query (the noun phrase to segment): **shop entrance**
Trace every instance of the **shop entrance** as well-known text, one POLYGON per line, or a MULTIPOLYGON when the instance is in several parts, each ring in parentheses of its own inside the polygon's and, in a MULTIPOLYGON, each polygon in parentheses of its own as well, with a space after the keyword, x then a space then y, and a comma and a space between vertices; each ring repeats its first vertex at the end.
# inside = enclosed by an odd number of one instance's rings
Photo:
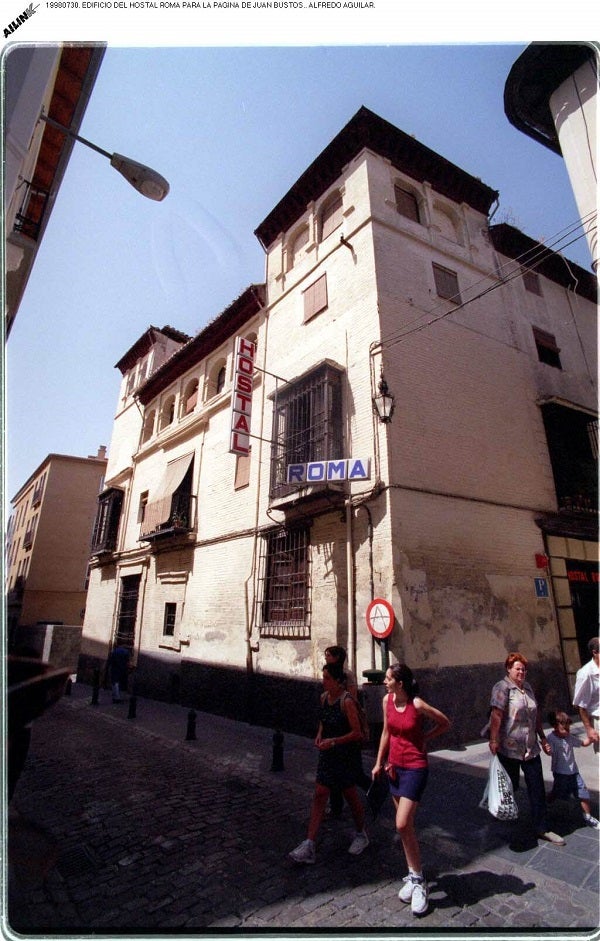
POLYGON ((598 636, 599 620, 599 601, 598 597, 599 581, 599 571, 598 564, 593 562, 567 559, 566 564, 567 577, 570 591, 578 646, 582 664, 587 662, 590 657, 587 647, 588 641, 593 637, 598 636))

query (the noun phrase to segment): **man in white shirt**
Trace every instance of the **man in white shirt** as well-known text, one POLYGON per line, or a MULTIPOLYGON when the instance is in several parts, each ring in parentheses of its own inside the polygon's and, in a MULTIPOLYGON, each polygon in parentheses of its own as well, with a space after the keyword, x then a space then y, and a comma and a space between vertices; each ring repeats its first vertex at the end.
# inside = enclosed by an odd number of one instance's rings
POLYGON ((573 704, 578 707, 580 716, 585 728, 587 736, 592 740, 595 753, 599 752, 600 703, 600 668, 599 663, 600 637, 593 637, 587 645, 592 659, 577 671, 573 700, 573 704))

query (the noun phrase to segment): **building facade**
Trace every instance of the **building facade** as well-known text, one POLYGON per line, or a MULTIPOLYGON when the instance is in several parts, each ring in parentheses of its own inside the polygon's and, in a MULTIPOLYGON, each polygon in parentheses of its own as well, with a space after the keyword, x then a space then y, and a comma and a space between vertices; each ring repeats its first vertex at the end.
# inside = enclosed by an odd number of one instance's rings
POLYGON ((15 44, 4 56, 4 216, 6 241, 5 298, 6 308, 5 332, 9 334, 23 295, 75 142, 39 119, 43 113, 77 134, 104 55, 104 47, 78 44, 44 45, 15 44))
POLYGON ((363 107, 311 165, 255 231, 266 253, 266 274, 137 386, 132 376, 146 354, 135 345, 127 359, 97 524, 83 642, 82 674, 103 663, 116 640, 132 647, 139 691, 312 734, 315 695, 326 645, 342 644, 359 678, 398 658, 415 668, 427 693, 454 718, 457 740, 476 736, 507 652, 519 648, 529 655, 544 705, 568 704, 568 682, 598 611, 591 593, 578 610, 570 571, 597 577, 597 490, 593 468, 596 433, 596 290, 594 276, 544 249, 510 226, 489 224, 498 193, 363 107), (365 617, 377 598, 376 611, 393 611, 393 628, 384 644, 365 617), (384 381, 396 398, 392 421, 382 422, 373 407, 384 381), (104 542, 102 519, 111 532, 104 542))
POLYGON ((22 643, 26 635, 19 630, 44 623, 73 626, 82 626, 86 601, 91 538, 100 493, 106 469, 106 448, 102 445, 96 455, 85 458, 50 453, 23 485, 13 499, 7 531, 6 565, 7 613, 7 637, 10 650, 16 639, 22 643))

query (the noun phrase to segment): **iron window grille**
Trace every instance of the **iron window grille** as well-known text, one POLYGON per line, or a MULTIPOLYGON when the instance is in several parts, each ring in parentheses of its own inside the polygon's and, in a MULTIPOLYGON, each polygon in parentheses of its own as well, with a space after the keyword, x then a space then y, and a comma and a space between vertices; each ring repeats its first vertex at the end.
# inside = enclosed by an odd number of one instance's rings
POLYGON ((133 649, 135 641, 135 628, 141 575, 122 576, 119 603, 117 626, 115 638, 115 646, 121 646, 133 649))
POLYGON ((177 604, 170 602, 165 603, 163 626, 163 635, 172 637, 175 633, 175 627, 177 604))
POLYGON ((29 181, 24 181, 25 187, 24 196, 19 210, 16 214, 14 222, 14 230, 36 241, 38 240, 49 197, 49 192, 36 186, 29 181))
POLYGON ((285 496, 298 489, 286 483, 288 465, 341 458, 343 442, 342 415, 342 371, 328 363, 324 363, 303 377, 278 391, 275 397, 270 486, 270 495, 273 500, 285 496))
POLYGON ((260 575, 261 589, 260 593, 261 613, 259 628, 260 638, 310 639, 309 594, 309 531, 307 527, 289 528, 283 528, 268 534, 263 538, 260 565, 260 575))
POLYGON ((123 490, 113 488, 100 495, 93 532, 91 549, 94 554, 105 552, 111 552, 116 550, 119 525, 123 500, 123 490))

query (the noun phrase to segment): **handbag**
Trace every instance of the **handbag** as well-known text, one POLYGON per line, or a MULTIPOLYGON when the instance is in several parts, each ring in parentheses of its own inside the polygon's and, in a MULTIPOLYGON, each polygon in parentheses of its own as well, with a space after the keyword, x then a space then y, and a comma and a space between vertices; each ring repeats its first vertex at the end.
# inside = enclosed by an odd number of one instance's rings
POLYGON ((518 816, 518 807, 516 802, 510 777, 496 754, 491 758, 486 785, 483 796, 479 804, 481 808, 486 809, 496 818, 502 820, 516 820, 518 816))
POLYGON ((372 781, 366 793, 366 797, 374 819, 376 819, 381 809, 387 800, 389 792, 389 786, 387 774, 379 773, 372 781))

